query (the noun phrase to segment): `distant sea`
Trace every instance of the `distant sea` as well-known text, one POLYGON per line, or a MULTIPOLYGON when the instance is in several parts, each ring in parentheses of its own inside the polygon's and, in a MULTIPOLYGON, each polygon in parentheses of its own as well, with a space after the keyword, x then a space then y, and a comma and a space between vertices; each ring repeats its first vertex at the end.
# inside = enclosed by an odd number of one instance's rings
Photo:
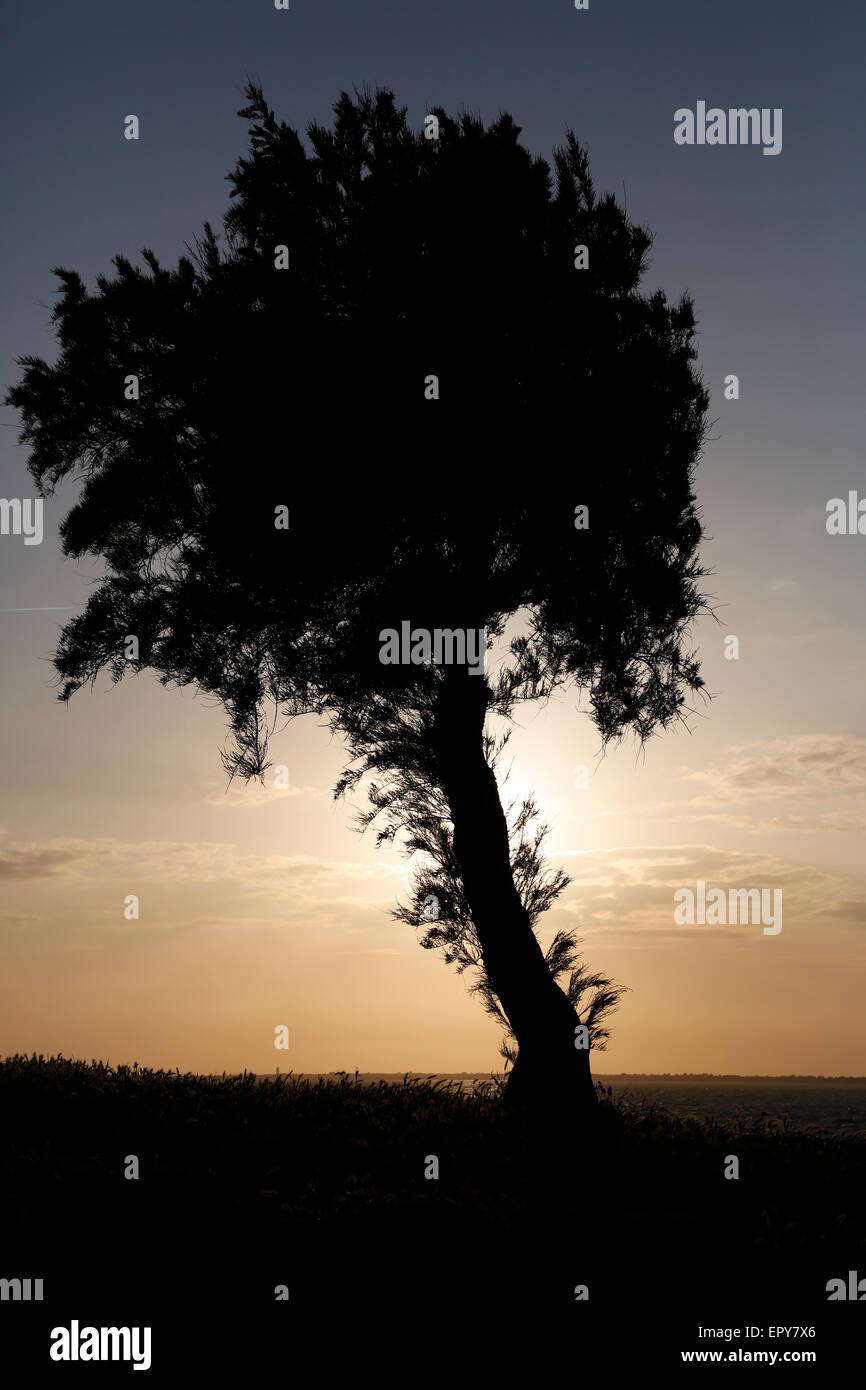
MULTIPOLYGON (((594 1079, 606 1089, 610 1086, 614 1098, 623 1097, 654 1103, 674 1114, 729 1120, 739 1115, 753 1120, 765 1115, 787 1122, 789 1128, 801 1130, 815 1124, 829 1132, 866 1130, 866 1077, 757 1076, 604 1074, 596 1073, 594 1079)), ((410 1073, 409 1079, 454 1081, 470 1089, 475 1080, 490 1080, 490 1073, 410 1073)), ((401 1082, 405 1073, 359 1073, 358 1078, 362 1083, 401 1082)))

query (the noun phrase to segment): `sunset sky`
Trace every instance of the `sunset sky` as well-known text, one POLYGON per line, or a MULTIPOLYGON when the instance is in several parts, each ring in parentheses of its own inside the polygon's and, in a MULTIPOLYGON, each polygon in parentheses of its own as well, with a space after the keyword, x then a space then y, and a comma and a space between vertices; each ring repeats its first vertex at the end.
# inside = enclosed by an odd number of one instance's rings
MULTIPOLYGON (((187 3, 120 10, 100 0, 80 8, 51 3, 5 16, 3 290, 0 330, 3 388, 18 377, 15 355, 55 353, 49 320, 56 263, 79 269, 90 286, 117 251, 176 260, 207 218, 218 225, 228 197, 224 177, 246 146, 242 86, 254 74, 280 117, 299 127, 328 119, 339 90, 366 83, 391 86, 418 128, 431 104, 515 117, 530 150, 548 157, 569 125, 589 148, 597 186, 611 189, 656 236, 647 286, 694 294, 712 426, 696 482, 709 539, 701 552, 718 621, 702 620, 693 633, 712 700, 700 705, 686 729, 600 754, 598 734, 573 697, 522 713, 507 755, 514 796, 534 788, 550 828, 549 857, 575 878, 540 932, 580 924, 588 963, 629 987, 595 1071, 866 1074, 864 842, 866 827, 866 623, 863 606, 866 536, 827 535, 827 500, 866 490, 863 450, 864 195, 860 160, 863 14, 855 5, 831 5, 818 34, 811 4, 610 4, 522 4, 356 5, 187 3), (679 147, 672 140, 676 108, 707 104, 784 109, 784 149, 679 147), (711 887, 783 889, 784 928, 674 926, 673 893, 702 879, 711 887), (141 142, 122 139, 123 116, 140 115, 141 142), (726 374, 739 375, 740 400, 723 399, 726 374), (726 635, 739 637, 740 660, 724 659, 726 635), (589 789, 575 787, 575 767, 590 766, 589 789)), ((226 738, 223 712, 192 690, 163 690, 150 675, 57 702, 50 661, 60 623, 85 602, 100 562, 63 562, 56 532, 75 494, 68 487, 46 503, 43 544, 1 535, 0 1053, 44 1052, 198 1070, 498 1070, 498 1032, 456 974, 388 914, 406 885, 407 861, 350 829, 353 804, 332 802, 343 751, 313 716, 273 737, 272 756, 289 767, 290 791, 226 785, 218 753, 226 738), (290 1051, 273 1051, 275 1025, 290 1027, 290 1051), (124 898, 139 895, 141 920, 124 920, 124 898)), ((2 410, 0 494, 33 496, 14 411, 2 410)), ((576 485, 554 462, 524 460, 526 485, 554 488, 571 509, 576 485)), ((288 470, 313 466, 291 450, 288 470)))

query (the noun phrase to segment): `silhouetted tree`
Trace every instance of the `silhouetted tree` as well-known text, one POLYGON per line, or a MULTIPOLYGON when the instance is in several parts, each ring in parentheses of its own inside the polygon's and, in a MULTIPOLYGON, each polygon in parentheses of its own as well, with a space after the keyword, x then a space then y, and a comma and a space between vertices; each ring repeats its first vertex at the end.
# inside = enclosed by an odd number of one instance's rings
POLYGON ((340 95, 332 128, 308 126, 309 149, 249 85, 250 152, 236 167, 221 241, 208 225, 172 270, 145 249, 141 268, 118 255, 91 295, 76 272, 60 267, 56 364, 28 356, 7 401, 21 409, 30 468, 45 496, 65 477, 81 479, 81 493, 61 527, 65 553, 101 555, 105 571, 84 612, 64 627, 55 659, 64 699, 106 669, 116 681, 135 668, 212 693, 227 707, 234 739, 226 768, 250 778, 266 771, 269 711, 324 714, 351 754, 338 793, 369 780, 372 819, 423 859, 414 901, 402 914, 460 966, 477 966, 483 1000, 506 1022, 518 1047, 511 1094, 595 1106, 588 1052, 574 1046, 582 991, 592 995, 582 1016, 597 1038, 619 990, 581 967, 571 934, 559 932, 546 956, 532 928, 568 881, 543 869, 530 806, 517 808, 510 831, 494 774, 497 733, 521 706, 569 686, 584 694, 604 744, 632 730, 641 740, 677 719, 702 681, 685 632, 702 605, 696 554, 701 532, 691 481, 704 435, 707 396, 695 369, 693 304, 639 291, 652 237, 592 185, 587 155, 570 132, 550 165, 526 151, 508 114, 489 125, 437 109, 438 139, 414 132, 389 91, 340 95), (414 629, 484 630, 505 658, 482 676, 459 664, 383 665, 380 634, 407 619, 414 629), (423 898, 439 895, 440 919, 425 921, 423 898), (125 635, 138 636, 140 661, 125 659, 125 635), (576 246, 588 247, 589 267, 577 268, 576 246), (589 527, 577 529, 576 507, 587 507, 589 527), (274 522, 280 506, 289 507, 288 530, 274 522))

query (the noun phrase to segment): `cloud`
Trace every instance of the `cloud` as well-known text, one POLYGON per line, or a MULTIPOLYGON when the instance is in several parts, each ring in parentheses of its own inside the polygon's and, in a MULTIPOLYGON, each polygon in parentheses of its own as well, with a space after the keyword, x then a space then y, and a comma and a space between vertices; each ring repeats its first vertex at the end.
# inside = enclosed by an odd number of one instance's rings
POLYGON ((378 861, 371 863, 331 860, 309 855, 241 855, 233 844, 206 842, 84 840, 59 838, 44 843, 13 844, 0 853, 0 879, 88 878, 108 870, 143 881, 203 884, 228 883, 253 895, 283 894, 293 888, 307 888, 320 893, 343 886, 348 882, 366 883, 380 892, 384 883, 403 883, 408 869, 378 861))
MULTIPOLYGON (((60 840, 40 845, 11 845, 0 858, 0 876, 18 880, 7 885, 7 898, 16 886, 18 902, 8 904, 10 912, 42 909, 45 921, 62 922, 63 949, 71 948, 69 928, 74 925, 77 940, 83 931, 98 943, 106 931, 114 932, 121 917, 127 892, 140 896, 141 916, 138 928, 124 921, 127 937, 137 930, 172 932, 324 929, 361 934, 383 926, 408 887, 408 866, 333 860, 306 855, 242 855, 234 845, 203 842, 140 842, 60 840)), ((13 939, 25 917, 6 919, 5 939, 13 939)))
MULTIPOLYGON (((675 800, 660 800, 643 812, 643 824, 670 825, 687 820, 690 826, 705 822, 726 824, 753 834, 792 833, 860 833, 866 830, 866 738, 852 735, 798 735, 765 743, 730 746, 728 759, 702 770, 679 769, 682 781, 700 790, 699 794, 675 800)), ((631 806, 602 812, 602 819, 633 815, 631 806)))
POLYGON ((0 914, 0 931, 21 932, 28 930, 33 927, 41 925, 43 918, 35 915, 4 914, 0 914))
MULTIPOLYGON (((665 815, 643 815, 642 824, 672 826, 678 822, 687 822, 691 826, 702 823, 725 824, 752 834, 762 834, 780 832, 820 833, 826 832, 845 833, 858 833, 866 830, 866 802, 859 802, 850 810, 817 810, 803 814, 774 815, 768 814, 759 815, 724 811, 695 811, 695 806, 702 803, 697 800, 669 801, 656 804, 665 808, 665 815)), ((600 818, 630 815, 631 807, 619 811, 604 811, 600 818)))
MULTIPOLYGON (((567 860, 564 866, 573 882, 556 909, 578 917, 581 931, 609 933, 612 927, 624 932, 665 933, 680 937, 688 930, 673 923, 674 893, 679 888, 695 887, 698 878, 714 888, 777 888, 783 890, 784 933, 805 927, 811 932, 826 918, 855 923, 863 920, 861 912, 851 906, 858 902, 858 886, 841 875, 829 873, 808 864, 799 864, 770 854, 727 849, 708 844, 687 844, 671 846, 625 847, 592 851, 551 851, 551 857, 567 860)), ((725 929, 701 927, 694 935, 725 929)), ((731 934, 742 934, 743 928, 733 928, 731 934)))
POLYGON ((223 808, 250 808, 303 796, 322 797, 327 793, 310 786, 293 786, 286 788, 280 788, 254 781, 246 782, 234 781, 227 786, 212 781, 205 784, 205 794, 203 799, 206 804, 223 808))
MULTIPOLYGON (((86 884, 86 921, 96 940, 108 926, 114 931, 121 909, 118 885, 141 894, 147 909, 141 927, 212 931, 329 929, 358 936, 346 949, 365 950, 365 932, 382 926, 407 887, 408 866, 333 860, 306 855, 244 855, 232 844, 201 842, 61 840, 9 846, 0 858, 0 876, 43 881, 46 891, 61 889, 68 914, 74 902, 64 884, 86 884)), ((669 845, 627 845, 595 850, 550 849, 549 858, 561 863, 573 881, 543 926, 544 934, 558 925, 575 924, 582 935, 661 944, 690 937, 759 935, 759 927, 680 927, 673 921, 675 891, 703 880, 709 889, 782 889, 784 909, 783 943, 795 936, 813 941, 825 931, 866 927, 866 910, 859 885, 840 874, 769 853, 688 842, 669 845)), ((8 940, 25 919, 7 918, 8 940)), ((9 907, 25 913, 36 905, 27 900, 9 907)))
POLYGON ((802 735, 761 744, 731 746, 732 760, 709 769, 687 773, 685 779, 708 788, 704 796, 693 799, 692 804, 707 806, 786 798, 820 797, 866 789, 866 739, 853 735, 802 735))
POLYGON ((0 880, 20 880, 45 878, 72 872, 86 863, 111 858, 111 849, 105 845, 74 840, 56 839, 46 844, 24 843, 15 844, 0 852, 0 880))

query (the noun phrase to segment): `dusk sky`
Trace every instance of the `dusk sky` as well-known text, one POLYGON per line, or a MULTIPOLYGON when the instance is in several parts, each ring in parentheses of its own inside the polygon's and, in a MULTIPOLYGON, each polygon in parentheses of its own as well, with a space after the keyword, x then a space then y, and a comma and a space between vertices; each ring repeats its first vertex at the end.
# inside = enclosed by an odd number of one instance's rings
MULTIPOLYGON (((218 228, 229 197, 225 176, 247 147, 243 84, 256 76, 278 117, 303 130, 312 119, 327 124, 338 93, 365 84, 391 87, 417 129, 431 106, 513 117, 529 150, 548 158, 569 127, 589 149, 596 186, 613 192, 655 235, 647 286, 694 295, 712 424, 696 481, 708 537, 701 552, 716 613, 693 631, 710 693, 684 729, 600 753, 598 733, 572 697, 523 713, 509 748, 514 794, 534 788, 550 829, 549 856, 575 878, 540 930, 546 942, 558 926, 580 924, 588 963, 629 987, 594 1071, 864 1074, 866 747, 865 535, 828 535, 827 501, 866 493, 863 440, 866 195, 862 173, 864 13, 856 4, 624 2, 441 4, 272 2, 65 6, 53 1, 4 14, 2 288, 0 337, 3 389, 18 378, 17 355, 55 355, 50 319, 56 264, 76 268, 91 288, 117 252, 135 259, 143 246, 173 264, 208 219, 218 228), (674 925, 674 893, 701 880, 710 887, 782 889, 784 929, 674 925), (674 111, 697 105, 783 110, 782 152, 767 158, 759 146, 677 146, 674 111), (126 114, 140 117, 140 141, 123 139, 126 114), (740 399, 723 398, 727 375, 739 377, 740 399), (727 636, 739 638, 739 660, 725 659, 727 636), (589 788, 575 786, 578 766, 590 767, 589 788)), ((57 701, 50 662, 60 624, 84 603, 102 563, 63 561, 56 532, 76 493, 68 485, 46 502, 43 543, 0 535, 2 756, 0 816, 0 1053, 41 1052, 199 1070, 498 1071, 498 1030, 453 971, 388 914, 406 887, 407 861, 351 830, 353 804, 331 800, 344 755, 324 726, 307 716, 273 739, 272 758, 289 767, 290 791, 227 785, 218 754, 226 738, 224 713, 193 690, 162 689, 151 675, 112 686, 107 675, 65 707, 57 701), (290 1051, 274 1053, 274 1026, 289 1026, 290 1051), (140 896, 140 921, 124 920, 125 895, 140 896)), ((2 409, 0 492, 5 499, 35 496, 13 409, 2 409)), ((573 491, 559 460, 518 460, 517 485, 573 491)), ((289 443, 286 472, 332 465, 289 443)), ((335 465, 334 490, 351 483, 335 465)))

